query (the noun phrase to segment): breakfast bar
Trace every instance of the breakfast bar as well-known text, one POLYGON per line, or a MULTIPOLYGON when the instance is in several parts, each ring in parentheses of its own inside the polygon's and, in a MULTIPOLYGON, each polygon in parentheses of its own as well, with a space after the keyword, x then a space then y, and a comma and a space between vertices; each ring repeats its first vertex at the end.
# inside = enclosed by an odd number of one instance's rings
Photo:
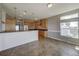
POLYGON ((37 40, 38 40, 38 31, 36 30, 31 31, 30 29, 30 31, 26 31, 16 32, 4 32, 0 33, 0 51, 1 51, 11 48, 24 44, 37 40))

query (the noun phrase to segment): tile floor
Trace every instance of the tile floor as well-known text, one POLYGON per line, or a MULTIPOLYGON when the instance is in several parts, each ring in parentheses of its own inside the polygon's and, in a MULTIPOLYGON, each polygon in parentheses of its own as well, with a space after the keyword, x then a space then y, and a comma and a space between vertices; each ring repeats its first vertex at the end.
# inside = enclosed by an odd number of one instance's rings
POLYGON ((58 41, 54 39, 50 39, 49 38, 45 39, 42 39, 38 41, 36 41, 26 44, 18 46, 14 48, 9 49, 1 52, 0 53, 1 56, 79 56, 79 51, 75 49, 75 45, 69 44, 64 42, 58 41))

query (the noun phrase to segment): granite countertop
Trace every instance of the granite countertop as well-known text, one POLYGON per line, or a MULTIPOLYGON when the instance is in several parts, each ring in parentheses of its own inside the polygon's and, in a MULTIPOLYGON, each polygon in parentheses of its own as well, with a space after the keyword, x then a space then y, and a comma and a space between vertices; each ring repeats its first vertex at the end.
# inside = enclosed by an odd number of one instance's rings
POLYGON ((24 30, 20 31, 4 31, 0 32, 1 33, 7 33, 18 32, 30 31, 37 31, 35 30, 42 31, 49 31, 46 29, 29 29, 27 30, 26 30, 22 31, 24 30))
POLYGON ((31 30, 35 30, 44 31, 48 31, 48 29, 28 29, 31 30))

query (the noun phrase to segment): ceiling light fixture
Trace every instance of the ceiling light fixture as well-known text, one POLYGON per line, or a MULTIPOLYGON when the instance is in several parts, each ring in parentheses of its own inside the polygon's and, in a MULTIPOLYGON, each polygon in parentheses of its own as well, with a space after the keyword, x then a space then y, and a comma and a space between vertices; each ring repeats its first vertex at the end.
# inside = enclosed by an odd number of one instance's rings
POLYGON ((18 8, 14 7, 15 13, 15 17, 16 23, 17 25, 17 9, 18 8))
POLYGON ((27 11, 26 10, 22 13, 25 15, 26 15, 27 11))
POLYGON ((23 14, 24 15, 26 15, 25 11, 23 14))
POLYGON ((49 8, 50 8, 54 5, 52 3, 48 3, 47 6, 49 8))

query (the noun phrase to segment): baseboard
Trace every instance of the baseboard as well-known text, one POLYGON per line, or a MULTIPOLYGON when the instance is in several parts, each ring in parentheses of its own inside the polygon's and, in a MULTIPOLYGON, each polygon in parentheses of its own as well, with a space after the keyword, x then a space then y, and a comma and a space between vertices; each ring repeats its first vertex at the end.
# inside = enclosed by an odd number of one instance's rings
POLYGON ((53 37, 54 38, 48 37, 45 38, 50 39, 51 39, 63 42, 73 45, 79 46, 79 44, 74 44, 76 43, 69 42, 62 40, 58 39, 53 37))

